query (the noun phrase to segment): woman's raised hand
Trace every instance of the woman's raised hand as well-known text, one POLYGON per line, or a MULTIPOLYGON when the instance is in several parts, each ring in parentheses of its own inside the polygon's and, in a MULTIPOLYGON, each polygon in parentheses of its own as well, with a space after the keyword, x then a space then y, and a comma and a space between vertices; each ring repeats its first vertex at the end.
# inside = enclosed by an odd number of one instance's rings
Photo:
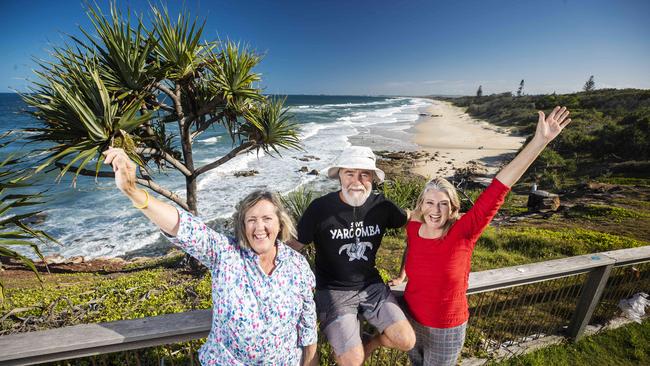
POLYGON ((556 106, 549 114, 547 117, 543 111, 538 111, 539 117, 534 137, 542 140, 543 142, 548 143, 558 136, 560 133, 571 121, 568 117, 570 112, 564 107, 556 106))
POLYGON ((560 133, 572 120, 568 118, 569 112, 565 107, 556 106, 547 117, 542 110, 538 112, 539 118, 534 137, 517 155, 514 159, 501 170, 496 176, 497 179, 508 187, 512 187, 520 178, 532 163, 544 149, 548 143, 558 136, 560 133))
POLYGON ((131 200, 135 207, 142 210, 145 215, 162 230, 172 236, 176 236, 178 231, 179 223, 179 215, 177 209, 173 206, 163 202, 159 201, 152 196, 150 197, 146 190, 136 188, 136 165, 121 148, 109 148, 101 154, 105 157, 104 163, 111 165, 115 174, 115 178, 116 186, 131 200))
POLYGON ((104 163, 111 165, 115 174, 115 180, 117 188, 127 195, 135 191, 136 189, 136 166, 122 149, 109 147, 108 149, 102 153, 104 155, 105 159, 104 163))

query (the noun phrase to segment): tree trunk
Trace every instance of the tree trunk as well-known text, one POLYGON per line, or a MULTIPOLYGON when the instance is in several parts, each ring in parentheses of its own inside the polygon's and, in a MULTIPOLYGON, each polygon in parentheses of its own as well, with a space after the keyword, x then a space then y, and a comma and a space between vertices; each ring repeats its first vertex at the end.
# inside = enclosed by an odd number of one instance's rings
POLYGON ((188 205, 190 213, 194 215, 198 215, 197 198, 197 189, 196 176, 192 175, 192 176, 186 178, 187 205, 188 205))
MULTIPOLYGON (((191 136, 189 125, 190 124, 185 122, 183 117, 179 123, 181 143, 184 160, 184 164, 191 173, 191 175, 186 177, 186 201, 190 213, 194 215, 198 215, 197 198, 197 185, 196 180, 197 176, 194 169, 191 136)), ((186 263, 192 273, 196 275, 202 275, 207 269, 196 259, 187 254, 185 255, 186 263)))
POLYGON ((193 155, 191 139, 191 135, 189 129, 185 124, 181 124, 181 131, 180 133, 182 150, 184 159, 184 165, 191 173, 191 175, 186 177, 186 201, 190 212, 194 215, 198 215, 197 198, 197 189, 196 176, 193 161, 193 155))

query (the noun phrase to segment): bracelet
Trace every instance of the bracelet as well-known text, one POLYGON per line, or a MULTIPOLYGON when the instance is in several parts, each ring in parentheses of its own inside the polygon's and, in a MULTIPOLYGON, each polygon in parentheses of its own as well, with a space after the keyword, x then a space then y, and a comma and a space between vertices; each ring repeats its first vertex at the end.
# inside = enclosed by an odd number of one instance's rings
POLYGON ((134 207, 138 209, 145 209, 148 207, 149 199, 149 195, 147 190, 145 189, 143 189, 143 191, 145 194, 146 198, 143 204, 141 205, 139 205, 133 204, 134 207))

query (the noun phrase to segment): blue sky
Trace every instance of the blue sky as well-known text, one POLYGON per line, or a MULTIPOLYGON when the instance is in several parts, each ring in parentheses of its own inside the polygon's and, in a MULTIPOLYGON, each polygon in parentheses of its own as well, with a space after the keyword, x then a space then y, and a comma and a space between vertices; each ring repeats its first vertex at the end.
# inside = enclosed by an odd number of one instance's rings
MULTIPOLYGON (((263 74, 263 86, 268 93, 293 94, 412 95, 443 94, 474 94, 480 84, 485 94, 516 90, 521 79, 525 80, 525 93, 559 93, 579 91, 590 75, 594 75, 597 87, 623 87, 650 88, 650 4, 648 0, 574 1, 517 1, 495 0, 471 1, 308 1, 228 1, 186 0, 164 2, 175 15, 183 5, 193 14, 207 19, 205 39, 228 38, 245 42, 266 55, 257 70, 263 74)), ((66 39, 64 33, 79 34, 78 27, 90 28, 81 0, 41 1, 0 0, 0 92, 25 89, 35 67, 32 57, 46 58, 52 45, 61 45, 66 39)), ((140 13, 148 11, 149 2, 137 0, 117 1, 118 6, 140 13)), ((107 8, 108 1, 96 0, 103 8, 107 8)))

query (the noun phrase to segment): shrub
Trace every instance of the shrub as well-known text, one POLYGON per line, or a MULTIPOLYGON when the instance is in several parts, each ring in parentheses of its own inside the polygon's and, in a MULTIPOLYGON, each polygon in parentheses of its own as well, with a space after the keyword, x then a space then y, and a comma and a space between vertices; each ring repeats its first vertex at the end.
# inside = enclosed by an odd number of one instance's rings
POLYGON ((540 155, 528 171, 528 175, 529 179, 536 181, 541 188, 546 188, 556 190, 561 188, 568 172, 576 171, 575 161, 565 159, 557 152, 550 148, 546 148, 540 155))
POLYGON ((281 197, 282 202, 287 209, 288 209, 294 220, 297 223, 310 203, 315 199, 315 193, 303 186, 301 186, 295 190, 281 197))
POLYGON ((392 201, 400 207, 410 209, 414 209, 417 203, 417 199, 424 188, 426 181, 424 178, 398 178, 391 181, 385 181, 384 184, 380 185, 379 190, 384 194, 386 198, 392 201))

